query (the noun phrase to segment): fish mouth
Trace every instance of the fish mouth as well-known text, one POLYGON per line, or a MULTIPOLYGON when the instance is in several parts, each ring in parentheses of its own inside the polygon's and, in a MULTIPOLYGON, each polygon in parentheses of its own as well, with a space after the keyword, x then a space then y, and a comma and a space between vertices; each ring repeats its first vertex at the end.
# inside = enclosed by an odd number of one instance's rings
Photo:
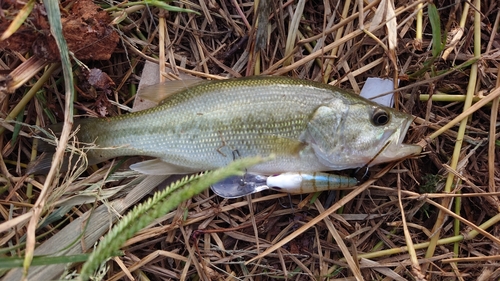
POLYGON ((403 125, 400 130, 397 130, 387 133, 391 134, 388 138, 385 147, 378 156, 374 159, 373 164, 388 162, 407 157, 413 155, 417 155, 421 153, 422 147, 418 145, 411 144, 407 144, 403 143, 404 139, 409 128, 412 122, 412 119, 407 119, 403 125))

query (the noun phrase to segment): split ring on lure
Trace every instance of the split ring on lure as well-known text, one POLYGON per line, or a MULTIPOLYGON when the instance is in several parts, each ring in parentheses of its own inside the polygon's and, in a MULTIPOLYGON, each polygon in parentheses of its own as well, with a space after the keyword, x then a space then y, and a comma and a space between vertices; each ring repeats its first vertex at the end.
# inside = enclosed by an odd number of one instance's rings
POLYGON ((226 198, 237 198, 265 190, 274 190, 294 194, 300 194, 344 188, 348 188, 357 185, 358 181, 354 178, 319 172, 308 173, 294 172, 288 172, 273 176, 265 176, 256 174, 248 173, 243 176, 234 176, 226 179, 211 186, 212 190, 219 196, 226 198))

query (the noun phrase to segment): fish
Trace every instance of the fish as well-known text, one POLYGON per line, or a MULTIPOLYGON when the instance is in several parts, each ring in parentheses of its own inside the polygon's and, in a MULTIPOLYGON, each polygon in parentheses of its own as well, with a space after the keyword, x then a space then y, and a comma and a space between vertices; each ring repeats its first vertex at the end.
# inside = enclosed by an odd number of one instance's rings
POLYGON ((237 158, 274 155, 273 159, 249 168, 248 172, 265 175, 274 175, 287 172, 315 172, 351 169, 388 162, 421 153, 421 146, 402 143, 412 121, 412 116, 378 104, 331 85, 294 78, 274 76, 251 76, 223 80, 198 82, 186 87, 169 87, 168 83, 156 87, 157 91, 173 92, 153 108, 109 118, 88 118, 77 122, 79 130, 76 136, 81 143, 96 144, 87 153, 88 163, 93 164, 123 156, 145 156, 155 158, 130 165, 131 169, 146 174, 156 175, 183 174, 216 169, 224 166, 237 158))

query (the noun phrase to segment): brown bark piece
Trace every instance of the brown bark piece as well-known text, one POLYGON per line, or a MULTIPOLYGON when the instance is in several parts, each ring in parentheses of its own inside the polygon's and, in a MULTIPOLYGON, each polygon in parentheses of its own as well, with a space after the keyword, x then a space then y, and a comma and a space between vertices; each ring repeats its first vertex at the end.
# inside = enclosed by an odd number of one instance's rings
MULTIPOLYGON (((107 12, 103 11, 90 0, 77 0, 67 14, 62 11, 62 17, 63 33, 70 51, 80 60, 108 60, 115 49, 119 39, 118 33, 108 24, 111 20, 107 12)), ((29 49, 31 42, 34 42, 31 47, 35 55, 51 61, 55 61, 59 59, 59 54, 57 46, 50 32, 43 5, 37 4, 32 13, 22 27, 13 35, 2 43, 3 47, 16 51, 25 52, 29 49), (38 30, 33 30, 35 26, 38 30)), ((6 29, 10 21, 0 23, 0 32, 6 29)))

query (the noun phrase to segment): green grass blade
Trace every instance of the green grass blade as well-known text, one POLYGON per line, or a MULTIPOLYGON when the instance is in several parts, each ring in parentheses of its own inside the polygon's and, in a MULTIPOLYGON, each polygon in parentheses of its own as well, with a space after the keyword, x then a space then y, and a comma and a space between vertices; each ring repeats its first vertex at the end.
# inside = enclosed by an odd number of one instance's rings
POLYGON ((441 26, 439 14, 435 4, 428 4, 428 13, 431 26, 432 30, 433 43, 432 50, 432 55, 435 59, 440 54, 444 47, 444 45, 443 38, 441 32, 441 26))
MULTIPOLYGON (((69 52, 67 44, 63 34, 61 19, 61 14, 59 8, 59 0, 45 0, 44 3, 47 12, 47 16, 50 24, 51 33, 56 41, 60 54, 62 68, 63 72, 65 87, 66 91, 71 93, 70 97, 69 104, 73 104, 74 96, 74 83, 71 64, 69 56, 69 52)), ((72 121, 73 115, 73 107, 71 106, 68 113, 72 121)))
MULTIPOLYGON (((68 264, 72 263, 83 262, 87 260, 90 254, 78 254, 80 255, 58 256, 53 257, 49 256, 35 256, 32 261, 31 265, 34 266, 50 265, 55 264, 68 264)), ((24 258, 14 258, 0 258, 0 269, 9 269, 23 266, 24 258)))

